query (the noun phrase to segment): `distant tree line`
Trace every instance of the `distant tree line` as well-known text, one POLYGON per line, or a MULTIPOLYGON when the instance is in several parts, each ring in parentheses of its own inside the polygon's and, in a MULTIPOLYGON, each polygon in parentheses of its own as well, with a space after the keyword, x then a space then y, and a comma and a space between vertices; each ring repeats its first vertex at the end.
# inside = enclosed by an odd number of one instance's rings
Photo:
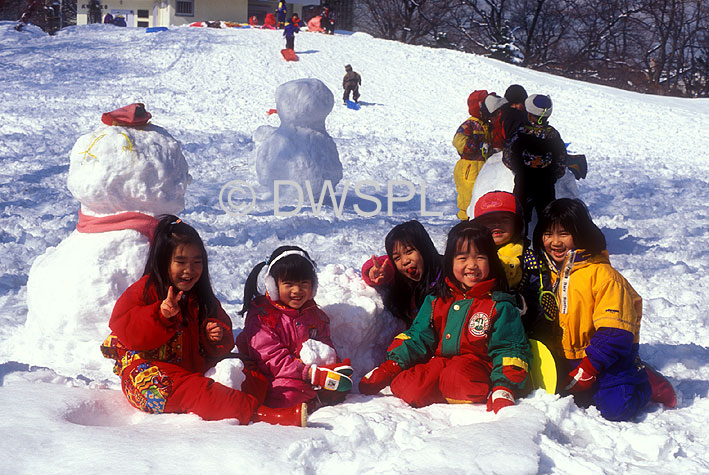
POLYGON ((485 55, 534 69, 577 79, 643 92, 690 97, 709 97, 709 1, 705 0, 358 0, 355 12, 355 22, 359 29, 379 37, 408 43, 443 47, 485 55))

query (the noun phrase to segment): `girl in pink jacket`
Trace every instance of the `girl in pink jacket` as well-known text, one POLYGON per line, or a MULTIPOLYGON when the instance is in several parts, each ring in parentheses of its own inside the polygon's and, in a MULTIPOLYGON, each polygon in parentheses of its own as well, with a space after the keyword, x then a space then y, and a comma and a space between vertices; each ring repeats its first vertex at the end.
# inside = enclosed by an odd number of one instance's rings
POLYGON ((313 299, 317 290, 317 277, 314 263, 306 252, 297 246, 281 246, 274 251, 268 260, 257 264, 251 272, 245 284, 244 305, 241 311, 242 315, 248 311, 244 329, 237 338, 237 344, 240 352, 245 353, 257 363, 259 370, 265 374, 270 383, 265 402, 268 407, 287 407, 306 402, 311 411, 324 404, 339 402, 352 385, 351 379, 352 369, 347 359, 340 363, 330 337, 329 318, 316 304, 313 299), (264 289, 263 294, 259 291, 260 283, 264 289))

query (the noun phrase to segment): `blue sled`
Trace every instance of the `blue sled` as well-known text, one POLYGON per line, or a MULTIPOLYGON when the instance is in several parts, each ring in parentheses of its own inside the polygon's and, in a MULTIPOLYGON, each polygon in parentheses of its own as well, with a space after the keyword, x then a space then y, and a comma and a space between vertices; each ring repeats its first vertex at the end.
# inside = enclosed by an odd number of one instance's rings
POLYGON ((166 27, 147 27, 145 32, 148 33, 152 33, 164 31, 166 31, 169 29, 166 27))
POLYGON ((346 106, 350 109, 355 110, 359 110, 361 105, 352 101, 348 100, 347 102, 346 100, 346 106))

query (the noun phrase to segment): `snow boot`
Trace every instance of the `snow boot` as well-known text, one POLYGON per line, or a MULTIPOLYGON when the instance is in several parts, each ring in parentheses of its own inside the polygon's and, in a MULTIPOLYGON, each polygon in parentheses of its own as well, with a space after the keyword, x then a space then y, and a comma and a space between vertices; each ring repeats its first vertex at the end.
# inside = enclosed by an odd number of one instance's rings
POLYGON ((676 394, 670 382, 661 374, 649 365, 645 364, 645 368, 647 373, 652 392, 651 401, 660 403, 669 408, 676 408, 677 400, 676 394))
POLYGON ((308 412, 306 403, 301 403, 295 406, 284 408, 270 408, 262 405, 258 407, 252 419, 253 422, 264 422, 275 425, 306 427, 307 423, 308 412))

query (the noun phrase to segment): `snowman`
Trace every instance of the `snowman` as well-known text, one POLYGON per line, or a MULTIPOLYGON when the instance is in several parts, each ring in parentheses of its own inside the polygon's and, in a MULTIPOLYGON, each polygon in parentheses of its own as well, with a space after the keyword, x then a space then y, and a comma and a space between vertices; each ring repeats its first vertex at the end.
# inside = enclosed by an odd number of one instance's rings
MULTIPOLYGON (((505 166, 502 160, 503 156, 503 152, 497 152, 488 158, 488 159, 482 167, 476 179, 472 194, 472 199, 467 211, 468 216, 474 216, 474 208, 478 199, 485 194, 492 191, 506 191, 512 193, 514 188, 514 174, 509 168, 505 166)), ((555 194, 556 198, 578 198, 579 192, 574 174, 568 168, 564 175, 556 181, 555 188, 555 194)), ((533 217, 530 223, 529 230, 533 230, 536 223, 536 213, 535 211, 533 217)))
POLYGON ((72 376, 83 375, 92 379, 104 379, 110 376, 112 362, 102 357, 99 346, 109 332, 108 323, 115 302, 125 289, 142 276, 157 215, 176 214, 184 209, 186 188, 191 179, 180 145, 166 130, 148 123, 151 116, 140 103, 102 115, 104 125, 78 139, 70 154, 68 188, 81 205, 76 229, 56 247, 49 248, 35 260, 30 270, 27 286, 28 315, 25 325, 16 336, 16 354, 21 361, 36 365, 47 366, 62 374, 72 376))
POLYGON ((275 180, 289 180, 297 183, 301 190, 306 194, 308 183, 316 200, 319 195, 326 180, 331 182, 333 189, 342 178, 343 171, 336 145, 327 132, 325 126, 325 119, 332 110, 334 103, 334 96, 324 83, 317 79, 298 79, 281 84, 276 91, 276 106, 281 123, 279 127, 263 126, 256 129, 253 136, 255 146, 251 164, 255 169, 259 183, 273 191, 275 180))

